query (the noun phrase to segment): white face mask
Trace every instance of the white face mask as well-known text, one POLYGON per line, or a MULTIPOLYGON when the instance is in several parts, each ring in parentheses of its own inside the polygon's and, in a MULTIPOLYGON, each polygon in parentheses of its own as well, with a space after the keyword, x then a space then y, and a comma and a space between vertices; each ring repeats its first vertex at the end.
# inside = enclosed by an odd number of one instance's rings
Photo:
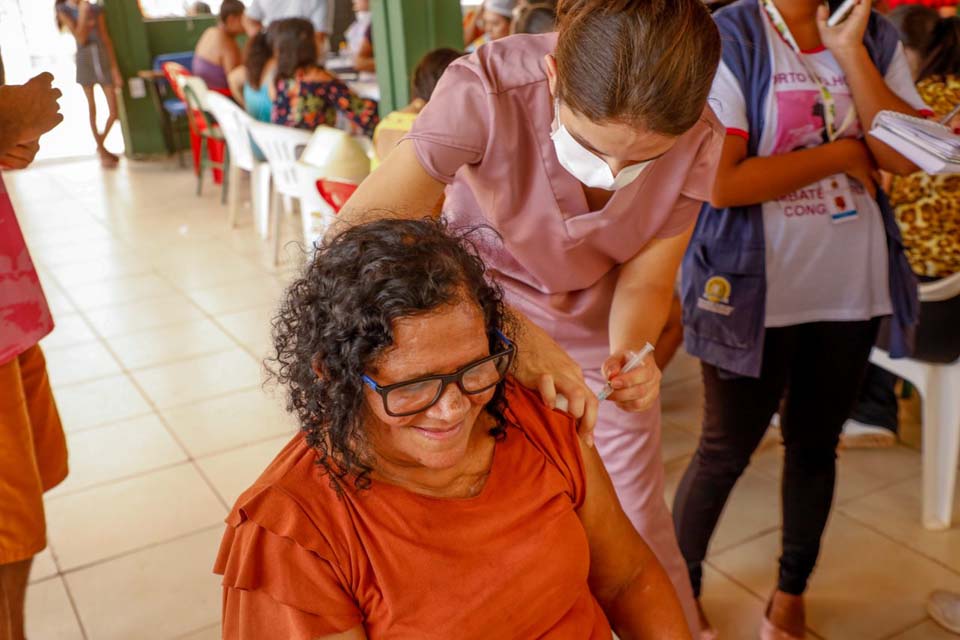
POLYGON ((648 167, 652 160, 624 167, 615 177, 607 163, 599 157, 585 148, 575 140, 559 119, 559 101, 555 107, 555 120, 556 126, 551 136, 560 164, 572 175, 588 187, 612 191, 620 189, 632 183, 648 167))

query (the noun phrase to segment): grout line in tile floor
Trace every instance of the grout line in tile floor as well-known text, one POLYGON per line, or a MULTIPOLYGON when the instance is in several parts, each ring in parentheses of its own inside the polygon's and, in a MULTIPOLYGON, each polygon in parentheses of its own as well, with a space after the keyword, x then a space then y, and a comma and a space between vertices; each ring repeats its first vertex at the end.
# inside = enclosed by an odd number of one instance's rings
MULTIPOLYGON (((155 542, 143 545, 109 556, 108 556, 64 570, 59 570, 57 575, 62 577, 104 564, 151 549, 168 544, 202 533, 215 530, 222 530, 226 526, 222 521, 212 525, 206 526, 186 532, 155 542)), ((212 574, 213 562, 213 558, 211 558, 210 571, 212 574)))
POLYGON ((921 557, 935 564, 941 568, 956 576, 960 576, 960 571, 948 565, 942 561, 924 552, 917 549, 908 543, 882 531, 871 524, 860 519, 842 509, 842 505, 840 505, 839 510, 842 515, 863 527, 882 537, 892 543, 902 548, 906 551, 921 557))
POLYGON ((68 582, 64 577, 63 574, 58 573, 58 579, 60 579, 62 583, 75 618, 83 639, 88 640, 88 635, 84 626, 80 612, 75 599, 68 582))
MULTIPOLYGON (((166 420, 155 402, 121 361, 109 343, 95 330, 101 341, 102 346, 106 349, 117 363, 122 371, 128 378, 130 382, 145 399, 167 432, 184 454, 187 462, 189 462, 207 485, 215 497, 228 512, 231 507, 217 489, 212 481, 198 464, 184 443, 166 420)), ((227 335, 236 343, 240 343, 229 332, 227 335)), ((205 310, 199 309, 205 317, 211 317, 205 310)), ((191 304, 199 308, 193 300, 188 298, 191 304)), ((60 284, 54 273, 52 275, 55 281, 60 284)), ((160 277, 166 279, 161 273, 160 277)))
POLYGON ((710 549, 708 553, 708 557, 717 555, 733 549, 742 545, 749 544, 773 532, 781 530, 783 524, 777 524, 762 529, 739 541, 720 546, 714 549, 710 549))
POLYGON ((58 572, 45 577, 39 580, 31 581, 28 583, 28 587, 33 587, 37 585, 41 585, 48 582, 59 581, 63 587, 75 619, 80 630, 83 640, 87 640, 88 636, 85 629, 72 593, 67 582, 59 571, 58 572))
POLYGON ((854 496, 849 496, 840 501, 835 501, 834 508, 841 510, 845 506, 855 501, 861 500, 868 497, 902 483, 920 476, 923 472, 918 472, 896 480, 887 481, 880 485, 876 488, 854 496))
POLYGON ((894 640, 903 634, 913 629, 922 625, 926 622, 932 619, 928 616, 924 616, 924 617, 901 629, 893 633, 884 636, 879 640, 894 640))
MULTIPOLYGON (((129 474, 119 476, 80 487, 59 492, 48 497, 47 501, 55 501, 67 497, 76 495, 91 490, 104 487, 112 484, 144 477, 148 475, 190 463, 194 463, 218 456, 261 444, 268 441, 276 439, 283 436, 283 434, 274 434, 245 442, 241 444, 210 452, 197 457, 192 457, 187 451, 185 459, 129 474)), ((225 505, 229 511, 233 505, 225 505)), ((184 447, 178 440, 176 445, 184 447)), ((219 496, 219 492, 214 489, 215 493, 219 496)), ((115 423, 100 426, 105 427, 115 423)), ((162 423, 162 418, 158 417, 162 423)))

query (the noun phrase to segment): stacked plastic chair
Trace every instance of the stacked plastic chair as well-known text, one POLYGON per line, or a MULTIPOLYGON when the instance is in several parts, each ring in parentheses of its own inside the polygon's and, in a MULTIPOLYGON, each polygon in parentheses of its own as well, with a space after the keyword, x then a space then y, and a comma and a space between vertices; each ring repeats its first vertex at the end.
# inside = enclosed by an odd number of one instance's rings
POLYGON ((268 163, 257 159, 253 151, 250 138, 250 123, 254 121, 250 115, 230 99, 216 93, 210 93, 207 97, 207 108, 217 121, 221 131, 226 140, 229 161, 226 182, 228 186, 229 219, 231 228, 236 226, 239 211, 241 170, 249 174, 251 190, 251 204, 256 228, 261 237, 266 238, 269 231, 270 183, 270 171, 268 163))

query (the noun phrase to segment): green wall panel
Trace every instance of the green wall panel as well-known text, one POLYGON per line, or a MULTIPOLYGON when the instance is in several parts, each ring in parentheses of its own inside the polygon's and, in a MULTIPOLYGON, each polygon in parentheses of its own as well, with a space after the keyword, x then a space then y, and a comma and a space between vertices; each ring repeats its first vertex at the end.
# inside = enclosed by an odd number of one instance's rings
POLYGON ((414 68, 422 56, 430 50, 440 47, 463 48, 462 35, 462 18, 460 0, 374 0, 370 3, 373 14, 373 33, 378 82, 381 91, 380 112, 384 115, 409 103, 410 99, 410 77, 414 68))
MULTIPOLYGON (((203 30, 216 22, 212 17, 181 18, 152 20, 144 20, 136 0, 104 0, 107 24, 115 46, 118 64, 125 81, 120 102, 121 127, 128 156, 143 156, 167 153, 163 137, 161 117, 149 92, 143 98, 133 98, 130 94, 128 80, 137 77, 138 71, 151 69, 153 58, 159 54, 183 51, 192 51, 203 30)), ((186 136, 177 136, 184 141, 186 136)))

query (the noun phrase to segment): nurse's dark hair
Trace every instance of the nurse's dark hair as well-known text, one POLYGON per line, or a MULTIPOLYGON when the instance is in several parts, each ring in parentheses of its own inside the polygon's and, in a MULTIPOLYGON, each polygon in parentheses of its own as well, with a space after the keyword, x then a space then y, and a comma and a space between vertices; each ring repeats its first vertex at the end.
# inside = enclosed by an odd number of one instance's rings
MULTIPOLYGON (((480 231, 450 232, 443 222, 431 219, 415 220, 384 219, 352 227, 333 238, 320 241, 302 273, 287 289, 272 323, 275 354, 265 362, 271 379, 286 388, 288 410, 296 416, 308 444, 317 451, 319 464, 338 493, 351 483, 357 490, 369 487, 370 457, 364 425, 370 415, 365 398, 363 374, 375 375, 374 364, 394 343, 394 329, 396 321, 421 316, 464 302, 475 305, 482 316, 491 351, 499 345, 498 331, 509 333, 501 289, 489 279, 473 240, 480 231)), ((499 438, 505 434, 504 385, 499 384, 485 410, 495 419, 490 434, 499 438)), ((432 347, 441 350, 448 346, 439 341, 432 347)))
POLYGON ((318 52, 314 34, 314 27, 310 21, 302 18, 286 18, 272 23, 268 30, 268 36, 276 57, 277 71, 277 77, 287 79, 293 77, 297 70, 317 64, 318 52))
POLYGON ((411 83, 413 96, 428 102, 431 98, 436 86, 447 67, 454 61, 463 55, 462 52, 449 48, 438 48, 427 53, 421 59, 414 70, 411 83))
POLYGON ((918 80, 934 77, 956 76, 960 74, 960 16, 940 18, 934 27, 930 42, 918 75, 918 80))
POLYGON ((721 42, 718 30, 702 0, 560 0, 558 7, 558 41, 555 53, 558 72, 557 97, 570 108, 596 122, 623 122, 665 135, 679 135, 690 129, 701 116, 720 60, 721 42))

